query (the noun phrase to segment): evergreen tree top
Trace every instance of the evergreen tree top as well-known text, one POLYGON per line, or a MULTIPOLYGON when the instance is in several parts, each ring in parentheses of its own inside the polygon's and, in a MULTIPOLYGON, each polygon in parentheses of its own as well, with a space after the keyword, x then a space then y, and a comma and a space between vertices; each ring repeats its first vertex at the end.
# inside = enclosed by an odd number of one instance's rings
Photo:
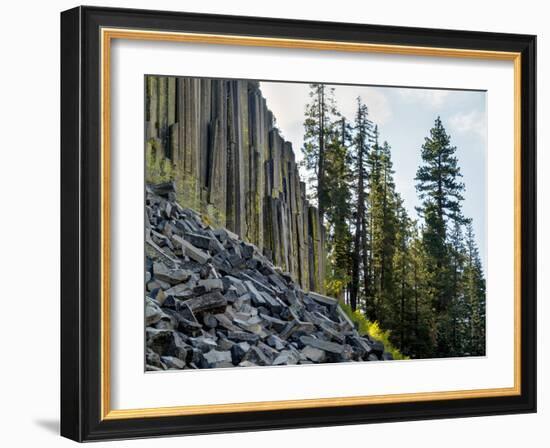
POLYGON ((466 222, 461 211, 461 203, 464 199, 462 194, 466 186, 459 180, 462 176, 455 153, 457 148, 451 145, 451 137, 447 134, 439 115, 430 131, 430 136, 426 138, 421 150, 423 164, 418 168, 415 180, 417 181, 416 188, 423 203, 424 213, 433 206, 433 210, 440 219, 449 218, 464 223, 466 222))

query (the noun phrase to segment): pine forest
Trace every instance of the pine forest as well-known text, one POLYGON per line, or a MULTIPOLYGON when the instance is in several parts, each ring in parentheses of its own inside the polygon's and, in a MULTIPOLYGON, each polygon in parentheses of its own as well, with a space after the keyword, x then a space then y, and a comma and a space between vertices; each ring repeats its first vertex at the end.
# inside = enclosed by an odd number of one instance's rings
POLYGON ((326 229, 327 271, 325 280, 328 294, 338 298, 390 333, 390 340, 404 355, 414 358, 481 356, 485 354, 485 281, 471 220, 462 213, 463 192, 465 188, 454 147, 441 119, 437 116, 420 149, 422 161, 416 172, 415 187, 421 203, 416 216, 409 215, 395 186, 391 144, 380 135, 377 125, 370 120, 368 106, 358 97, 356 114, 350 122, 339 113, 334 100, 334 89, 322 84, 311 84, 310 100, 305 113, 304 165, 311 174, 311 191, 326 229))

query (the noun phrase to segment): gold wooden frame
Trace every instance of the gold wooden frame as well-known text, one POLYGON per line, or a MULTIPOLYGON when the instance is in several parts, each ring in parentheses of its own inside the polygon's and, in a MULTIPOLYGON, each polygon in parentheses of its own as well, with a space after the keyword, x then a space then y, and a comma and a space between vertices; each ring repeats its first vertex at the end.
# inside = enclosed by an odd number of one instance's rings
POLYGON ((521 395, 521 299, 521 227, 521 53, 477 50, 326 41, 253 37, 241 36, 148 31, 132 29, 101 28, 101 210, 101 407, 101 420, 193 415, 272 410, 294 409, 406 402, 511 396, 521 395), (246 46, 357 52, 478 59, 505 60, 514 62, 514 387, 453 391, 309 399, 166 407, 116 410, 110 408, 110 355, 110 167, 110 52, 112 39, 160 41, 246 46))

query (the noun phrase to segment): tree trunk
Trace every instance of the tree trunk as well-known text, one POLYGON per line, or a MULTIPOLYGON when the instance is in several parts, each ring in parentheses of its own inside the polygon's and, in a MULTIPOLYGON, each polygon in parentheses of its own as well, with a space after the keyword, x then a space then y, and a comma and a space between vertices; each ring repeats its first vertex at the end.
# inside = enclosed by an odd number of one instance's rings
POLYGON ((363 230, 362 225, 364 213, 364 193, 363 158, 364 145, 360 143, 358 150, 358 198, 354 246, 352 277, 352 289, 350 299, 350 304, 353 311, 355 311, 357 307, 357 302, 359 286, 359 274, 361 251, 361 238, 363 230))
POLYGON ((369 304, 368 302, 370 298, 369 292, 370 282, 368 255, 367 231, 366 218, 366 212, 364 209, 362 220, 362 238, 362 246, 363 272, 364 277, 363 281, 364 283, 365 305, 365 313, 369 315, 369 304))

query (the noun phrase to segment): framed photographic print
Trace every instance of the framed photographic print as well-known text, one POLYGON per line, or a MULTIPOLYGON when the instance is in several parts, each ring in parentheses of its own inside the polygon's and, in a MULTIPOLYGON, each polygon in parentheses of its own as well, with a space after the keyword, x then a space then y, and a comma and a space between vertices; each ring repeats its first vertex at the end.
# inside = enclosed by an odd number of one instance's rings
POLYGON ((535 36, 88 7, 78 7, 61 14, 62 322, 61 433, 79 441, 531 412, 536 411, 536 319, 535 36))

